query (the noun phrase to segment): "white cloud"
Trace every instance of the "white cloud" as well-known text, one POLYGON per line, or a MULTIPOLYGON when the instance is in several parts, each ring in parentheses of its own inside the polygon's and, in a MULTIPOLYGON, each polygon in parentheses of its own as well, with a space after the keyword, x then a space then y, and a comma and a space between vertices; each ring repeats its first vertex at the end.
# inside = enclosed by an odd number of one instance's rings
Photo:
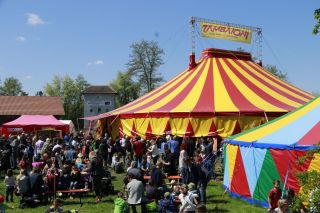
POLYGON ((102 60, 98 60, 94 61, 95 66, 96 65, 100 65, 104 64, 104 61, 102 60))
POLYGON ((24 77, 29 80, 32 79, 32 76, 28 75, 29 76, 24 77))
POLYGON ((87 65, 87 66, 96 65, 103 65, 104 63, 104 61, 102 60, 96 60, 92 62, 88 62, 87 65))
POLYGON ((16 39, 18 42, 22 42, 26 41, 26 38, 23 36, 20 36, 16 37, 16 39))
POLYGON ((34 13, 28 13, 26 14, 27 18, 27 23, 30 25, 40 25, 45 24, 45 21, 42 20, 39 15, 38 15, 34 13))

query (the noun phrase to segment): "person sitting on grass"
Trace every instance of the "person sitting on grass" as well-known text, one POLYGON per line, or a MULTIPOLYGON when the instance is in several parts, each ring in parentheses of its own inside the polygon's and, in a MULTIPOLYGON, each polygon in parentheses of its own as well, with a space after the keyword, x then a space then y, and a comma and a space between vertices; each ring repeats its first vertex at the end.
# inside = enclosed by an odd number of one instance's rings
POLYGON ((62 213, 64 212, 61 206, 62 206, 62 200, 58 199, 56 199, 52 202, 54 203, 50 206, 51 207, 44 212, 47 213, 54 212, 57 213, 62 213))
POLYGON ((118 192, 118 196, 117 197, 114 201, 115 208, 114 209, 114 213, 129 213, 130 211, 128 203, 126 202, 124 198, 124 194, 122 192, 118 192))

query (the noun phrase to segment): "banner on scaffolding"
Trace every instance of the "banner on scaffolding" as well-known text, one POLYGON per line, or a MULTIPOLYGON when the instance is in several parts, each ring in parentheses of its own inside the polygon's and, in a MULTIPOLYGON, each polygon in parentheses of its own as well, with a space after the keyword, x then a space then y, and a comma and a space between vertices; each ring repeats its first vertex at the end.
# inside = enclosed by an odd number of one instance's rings
POLYGON ((201 22, 201 32, 203 37, 205 37, 223 39, 246 43, 251 43, 252 35, 252 30, 248 29, 235 27, 226 25, 216 24, 204 22, 201 22))

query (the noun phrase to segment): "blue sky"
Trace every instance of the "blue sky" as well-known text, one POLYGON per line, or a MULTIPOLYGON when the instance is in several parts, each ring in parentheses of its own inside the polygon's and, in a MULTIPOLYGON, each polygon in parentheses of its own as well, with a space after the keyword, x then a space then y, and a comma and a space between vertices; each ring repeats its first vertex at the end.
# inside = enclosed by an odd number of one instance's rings
MULTIPOLYGON (((0 77, 2 81, 7 77, 14 76, 22 82, 24 90, 33 95, 56 75, 63 76, 67 74, 74 78, 80 73, 92 84, 105 85, 115 78, 117 71, 126 69, 126 64, 129 59, 130 45, 143 39, 157 41, 165 51, 164 60, 165 64, 158 69, 167 80, 178 74, 186 68, 191 47, 190 42, 189 18, 192 16, 260 27, 263 29, 263 64, 274 64, 283 71, 288 73, 289 81, 296 86, 311 92, 320 92, 319 82, 320 72, 320 35, 315 36, 311 33, 315 22, 313 15, 314 10, 320 7, 319 1, 277 1, 273 0, 265 1, 190 1, 186 0, 176 1, 168 0, 156 1, 138 0, 134 1, 78 0, 57 0, 53 1, 43 0, 0 0, 0 77)), ((241 47, 250 52, 255 46, 228 41, 196 37, 196 59, 200 56, 202 50, 211 47, 227 49, 234 49, 241 47)))

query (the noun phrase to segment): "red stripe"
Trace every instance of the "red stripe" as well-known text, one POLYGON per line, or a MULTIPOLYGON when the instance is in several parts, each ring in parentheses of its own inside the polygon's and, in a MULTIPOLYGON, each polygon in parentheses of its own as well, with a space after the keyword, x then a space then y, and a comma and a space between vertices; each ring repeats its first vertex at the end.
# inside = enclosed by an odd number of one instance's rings
POLYGON ((182 76, 184 72, 188 72, 187 71, 185 71, 183 72, 171 80, 171 83, 170 81, 166 83, 166 85, 162 86, 164 87, 160 89, 156 89, 135 100, 111 112, 112 113, 116 113, 118 112, 126 109, 133 106, 134 105, 138 104, 143 101, 155 94, 160 92, 162 90, 166 88, 176 81, 177 79, 179 83, 180 82, 184 80, 186 78, 192 73, 190 72, 189 72, 183 77, 181 79, 180 77, 182 76), (180 81, 179 79, 180 78, 180 81))
POLYGON ((222 59, 228 66, 233 73, 247 86, 263 99, 273 105, 286 110, 291 111, 295 109, 295 107, 291 106, 280 101, 275 98, 263 90, 259 87, 254 84, 239 72, 237 70, 230 62, 225 59, 222 59))
POLYGON ((217 62, 218 70, 222 78, 222 80, 228 92, 228 93, 234 104, 239 110, 239 112, 244 112, 242 111, 249 112, 247 111, 256 112, 263 112, 263 110, 258 108, 255 106, 250 102, 247 99, 239 90, 233 83, 230 78, 226 73, 221 64, 220 60, 217 60, 217 62))
POLYGON ((193 110, 193 112, 211 112, 215 111, 214 108, 214 94, 213 75, 213 61, 211 60, 208 71, 207 77, 205 83, 198 101, 196 105, 193 110))
MULTIPOLYGON (((190 73, 186 75, 182 78, 179 79, 177 84, 169 89, 161 95, 154 99, 138 107, 137 107, 125 112, 121 112, 124 113, 130 113, 139 111, 148 107, 160 101, 172 92, 181 85, 181 83, 185 81, 190 75, 193 72, 190 72, 190 73)), ((140 101, 136 103, 135 104, 141 103, 140 102, 140 101)))
POLYGON ((320 137, 320 122, 318 122, 315 126, 302 137, 297 144, 300 145, 318 145, 316 144, 320 143, 319 139, 320 137))
POLYGON ((153 111, 170 111, 176 107, 179 104, 183 101, 190 92, 200 77, 203 71, 204 71, 205 65, 207 60, 204 61, 201 68, 198 72, 189 83, 179 94, 166 104, 163 106, 153 111))
MULTIPOLYGON (((276 83, 281 85, 283 87, 292 92, 305 98, 309 100, 313 99, 312 98, 305 95, 298 91, 294 90, 287 85, 283 81, 279 79, 279 81, 276 81, 269 76, 264 72, 262 70, 266 71, 267 72, 269 71, 264 70, 264 68, 259 69, 251 64, 252 63, 248 63, 248 65, 261 74, 270 80, 276 83)), ((298 90, 300 90, 299 88, 295 87, 292 85, 290 86, 292 86, 298 90)), ((259 66, 258 64, 257 66, 259 66)))
MULTIPOLYGON (((263 84, 267 86, 271 89, 275 91, 285 97, 289 99, 298 103, 303 104, 307 102, 302 101, 302 100, 295 97, 283 91, 267 82, 266 80, 260 77, 256 74, 253 72, 248 71, 248 69, 241 64, 238 60, 234 60, 234 62, 249 74, 257 80, 263 84)), ((250 64, 248 63, 247 63, 248 65, 250 64)))

